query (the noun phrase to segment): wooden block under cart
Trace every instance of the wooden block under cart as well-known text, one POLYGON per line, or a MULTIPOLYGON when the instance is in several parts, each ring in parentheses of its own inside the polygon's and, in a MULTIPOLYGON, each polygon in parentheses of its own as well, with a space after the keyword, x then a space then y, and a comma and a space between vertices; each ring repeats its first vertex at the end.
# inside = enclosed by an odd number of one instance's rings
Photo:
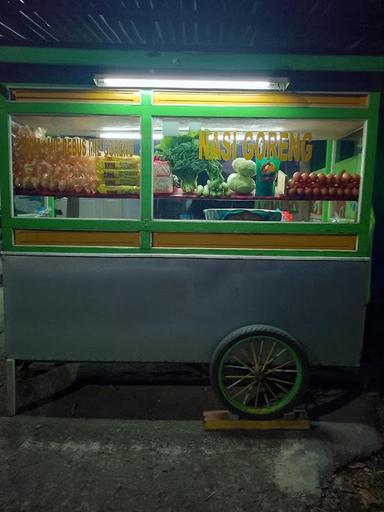
POLYGON ((251 420, 238 418, 238 417, 225 410, 217 410, 215 411, 203 411, 203 418, 204 428, 206 431, 221 430, 310 430, 311 426, 309 419, 304 411, 290 414, 278 419, 266 420, 251 420))

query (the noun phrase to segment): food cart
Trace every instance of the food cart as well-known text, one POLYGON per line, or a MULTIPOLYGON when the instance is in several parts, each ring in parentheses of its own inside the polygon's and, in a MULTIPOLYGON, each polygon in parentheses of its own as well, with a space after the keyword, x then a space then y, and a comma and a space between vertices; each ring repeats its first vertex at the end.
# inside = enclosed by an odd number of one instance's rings
POLYGON ((259 419, 279 417, 299 403, 306 386, 308 370, 312 366, 358 367, 363 341, 365 309, 369 297, 370 257, 373 223, 371 204, 379 97, 376 93, 323 93, 275 91, 177 89, 112 87, 87 89, 7 86, 0 106, 1 182, 2 190, 6 348, 10 389, 15 361, 189 362, 210 364, 212 386, 227 408, 240 416, 259 419))

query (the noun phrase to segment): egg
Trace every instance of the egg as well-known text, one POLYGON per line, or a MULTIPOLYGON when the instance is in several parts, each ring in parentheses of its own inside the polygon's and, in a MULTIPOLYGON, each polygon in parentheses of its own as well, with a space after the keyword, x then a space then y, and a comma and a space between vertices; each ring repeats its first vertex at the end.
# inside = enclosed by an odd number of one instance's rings
POLYGON ((318 177, 316 173, 312 172, 309 175, 309 181, 313 183, 316 183, 318 181, 318 177))
POLYGON ((334 184, 336 187, 340 186, 342 179, 341 181, 341 176, 339 175, 335 175, 334 180, 334 184))
POLYGON ((312 194, 312 189, 310 187, 306 187, 305 186, 304 191, 305 196, 311 196, 312 194))
POLYGON ((341 183, 344 187, 345 186, 350 182, 350 176, 347 172, 343 172, 341 175, 341 183))
POLYGON ((360 175, 357 173, 353 173, 351 176, 354 181, 360 182, 360 175))
POLYGON ((326 175, 324 173, 320 173, 317 175, 317 179, 320 185, 324 184, 326 181, 326 175))
POLYGON ((297 171, 293 174, 293 178, 295 182, 297 182, 301 181, 301 173, 298 171, 297 171))

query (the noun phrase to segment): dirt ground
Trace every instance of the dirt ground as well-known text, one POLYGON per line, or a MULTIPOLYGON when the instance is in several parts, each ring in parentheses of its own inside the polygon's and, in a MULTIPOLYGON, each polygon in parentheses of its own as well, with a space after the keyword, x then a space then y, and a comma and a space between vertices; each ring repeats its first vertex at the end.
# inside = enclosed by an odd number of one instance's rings
MULTIPOLYGON (((321 501, 318 506, 309 508, 307 512, 384 512, 384 449, 367 458, 355 461, 345 467, 338 470, 327 482, 323 490, 321 501)), ((362 359, 362 365, 360 375, 360 384, 375 393, 375 397, 373 401, 377 417, 377 427, 384 438, 384 352, 382 346, 382 342, 384 338, 384 324, 381 319, 384 308, 383 301, 372 301, 368 309, 365 343, 362 359)))
MULTIPOLYGON (((345 467, 340 469, 333 475, 328 480, 323 488, 323 492, 320 503, 318 506, 308 508, 308 512, 382 512, 384 511, 384 449, 366 458, 354 461, 345 467)), ((384 437, 384 402, 382 398, 376 397, 375 404, 381 428, 381 433, 384 437)))

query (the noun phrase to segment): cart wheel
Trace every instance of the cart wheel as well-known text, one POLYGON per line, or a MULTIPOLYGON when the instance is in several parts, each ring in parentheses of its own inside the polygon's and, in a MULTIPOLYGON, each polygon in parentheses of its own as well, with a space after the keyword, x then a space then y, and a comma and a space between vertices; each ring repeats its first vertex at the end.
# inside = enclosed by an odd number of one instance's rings
POLYGON ((307 366, 305 354, 296 340, 283 331, 269 326, 255 325, 242 328, 225 337, 213 354, 210 367, 210 376, 212 385, 218 396, 227 408, 232 412, 242 417, 253 419, 269 419, 280 417, 298 404, 306 388, 307 374, 307 366))

